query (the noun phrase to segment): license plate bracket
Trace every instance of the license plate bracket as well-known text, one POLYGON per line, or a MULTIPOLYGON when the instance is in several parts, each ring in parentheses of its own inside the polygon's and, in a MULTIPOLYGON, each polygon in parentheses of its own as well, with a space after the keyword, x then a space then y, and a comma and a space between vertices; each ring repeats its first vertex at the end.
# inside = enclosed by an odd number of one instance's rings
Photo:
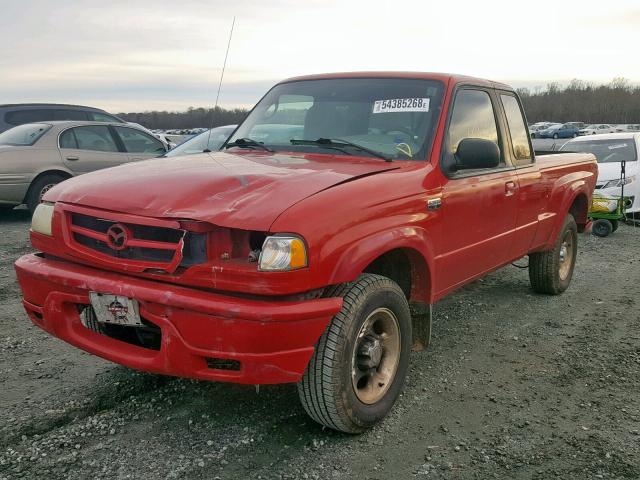
POLYGON ((143 326, 139 312, 139 304, 137 300, 129 298, 125 296, 95 292, 90 292, 89 294, 91 305, 95 313, 98 322, 128 326, 143 326))

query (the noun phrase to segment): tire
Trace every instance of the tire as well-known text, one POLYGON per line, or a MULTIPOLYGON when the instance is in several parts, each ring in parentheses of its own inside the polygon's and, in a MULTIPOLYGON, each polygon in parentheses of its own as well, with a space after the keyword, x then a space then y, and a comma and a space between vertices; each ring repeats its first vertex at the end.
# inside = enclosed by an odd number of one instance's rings
POLYGON ((536 134, 534 133, 532 133, 531 136, 532 139, 535 139, 536 138, 536 134))
POLYGON ((32 214, 38 205, 40 202, 41 204, 42 196, 50 189, 67 178, 58 174, 46 174, 36 179, 30 186, 26 198, 26 203, 32 214))
POLYGON ((579 135, 577 133, 573 133, 572 136, 572 138, 575 138, 579 135))
MULTIPOLYGON (((593 222, 592 231, 593 235, 600 237, 606 237, 610 235, 614 230, 613 224, 610 220, 606 219, 598 219, 593 222)), ((617 230, 617 224, 616 227, 617 230)))
POLYGON ((618 229, 619 225, 619 221, 617 220, 611 220, 612 229, 612 233, 616 231, 618 229))
POLYGON ((535 292, 553 295, 560 294, 568 288, 573 274, 577 253, 577 226, 572 215, 568 214, 565 219, 553 249, 549 251, 529 254, 529 274, 531 286, 535 292))
POLYGON ((559 138, 558 134, 554 134, 553 137, 554 139, 558 139, 559 138))
POLYGON ((363 274, 354 282, 337 286, 324 296, 343 296, 343 307, 335 316, 317 343, 315 351, 298 386, 299 397, 304 408, 310 417, 320 424, 335 430, 347 433, 360 433, 371 427, 384 418, 393 406, 404 385, 408 367, 412 338, 410 310, 406 297, 398 285, 390 279, 379 275, 363 274), (395 336, 391 334, 394 327, 398 329, 395 336), (372 343, 376 336, 378 344, 372 343))

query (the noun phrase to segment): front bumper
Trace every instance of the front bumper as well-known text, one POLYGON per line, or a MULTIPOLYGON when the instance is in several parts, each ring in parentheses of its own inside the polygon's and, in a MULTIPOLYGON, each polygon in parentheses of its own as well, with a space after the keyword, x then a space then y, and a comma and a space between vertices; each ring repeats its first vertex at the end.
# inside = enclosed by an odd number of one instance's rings
POLYGON ((313 352, 316 342, 332 318, 342 307, 342 298, 324 298, 300 301, 262 300, 250 299, 193 289, 104 271, 64 261, 46 258, 38 254, 30 254, 18 259, 15 267, 24 298, 23 303, 32 322, 54 336, 95 355, 138 370, 190 378, 253 384, 291 383, 299 381, 313 352), (121 295, 139 300, 141 317, 161 329, 160 350, 141 347, 93 331, 83 326, 78 308, 88 305, 90 291, 121 295), (232 360, 240 368, 232 370, 216 368, 213 360, 232 360))

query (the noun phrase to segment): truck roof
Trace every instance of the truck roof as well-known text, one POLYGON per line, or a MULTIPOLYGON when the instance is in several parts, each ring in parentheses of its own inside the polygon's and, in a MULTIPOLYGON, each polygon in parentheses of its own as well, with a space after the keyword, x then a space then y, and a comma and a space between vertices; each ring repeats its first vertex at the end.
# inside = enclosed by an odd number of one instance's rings
POLYGON ((485 79, 456 74, 432 72, 427 72, 373 71, 363 71, 359 72, 343 72, 320 74, 309 75, 294 77, 284 80, 278 83, 284 83, 305 80, 311 80, 341 78, 402 78, 421 79, 438 80, 448 84, 449 82, 458 83, 467 83, 501 89, 514 90, 509 85, 485 79))

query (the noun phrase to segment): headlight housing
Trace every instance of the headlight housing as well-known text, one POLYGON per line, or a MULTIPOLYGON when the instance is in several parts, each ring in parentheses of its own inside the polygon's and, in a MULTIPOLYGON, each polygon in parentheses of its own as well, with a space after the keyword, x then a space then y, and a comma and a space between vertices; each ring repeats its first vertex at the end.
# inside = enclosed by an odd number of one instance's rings
POLYGON ((264 271, 287 271, 294 270, 306 267, 308 263, 306 248, 304 241, 299 237, 288 235, 269 236, 265 240, 259 258, 259 270, 264 271))
POLYGON ((622 187, 620 186, 626 185, 634 181, 635 181, 636 177, 634 176, 629 176, 625 178, 624 182, 620 179, 611 180, 605 183, 602 187, 603 188, 622 187))
POLYGON ((39 203, 34 212, 32 218, 31 230, 38 233, 49 236, 52 236, 52 222, 54 210, 54 204, 49 202, 39 203))

